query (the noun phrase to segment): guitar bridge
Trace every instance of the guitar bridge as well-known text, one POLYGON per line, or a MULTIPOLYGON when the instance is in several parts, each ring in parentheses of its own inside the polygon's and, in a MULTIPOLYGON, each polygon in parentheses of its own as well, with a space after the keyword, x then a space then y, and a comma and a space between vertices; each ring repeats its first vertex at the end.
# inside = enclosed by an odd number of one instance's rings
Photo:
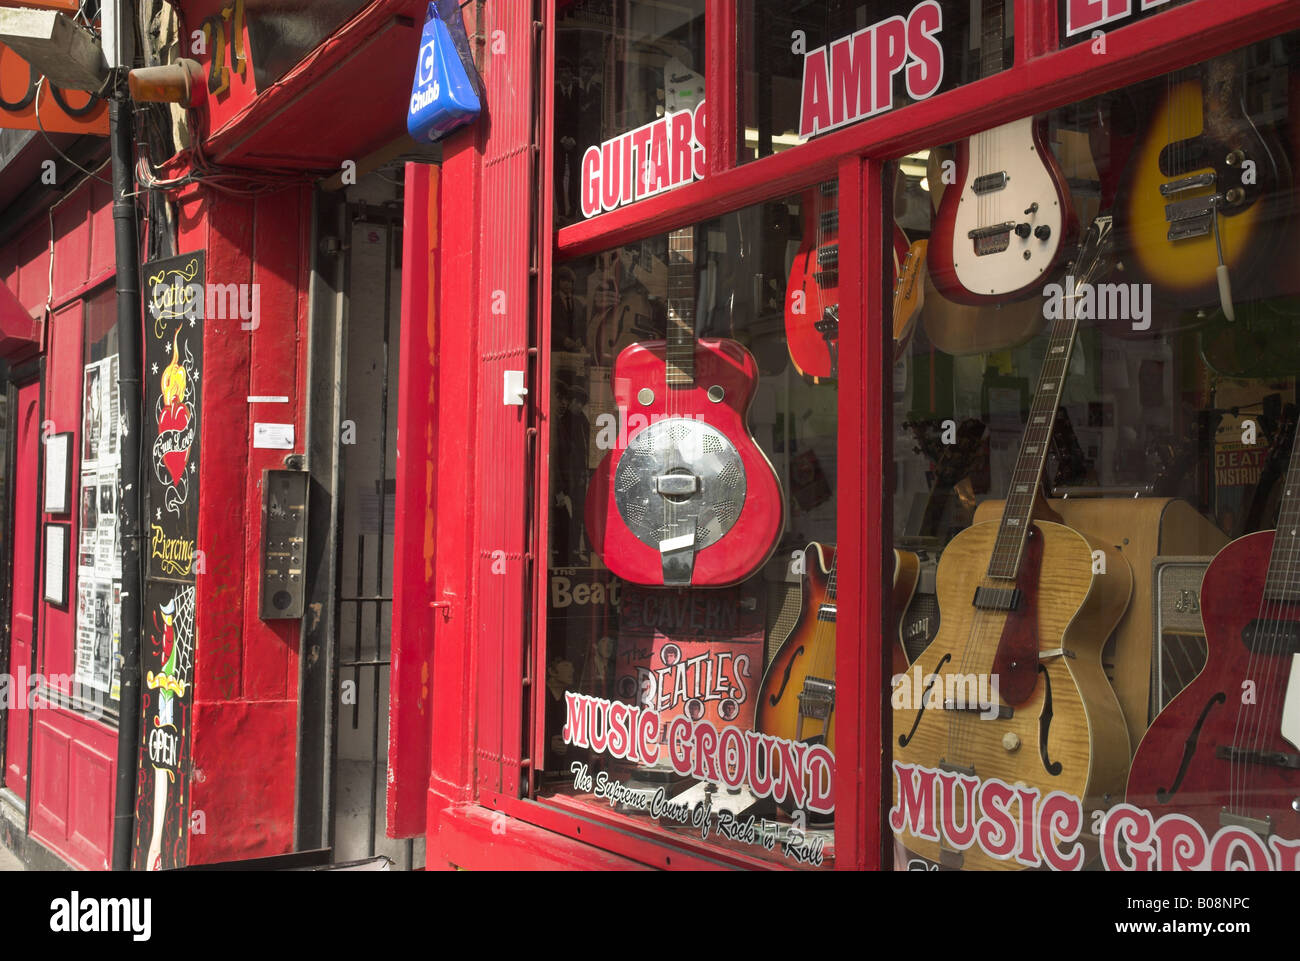
POLYGON ((1004 223, 973 229, 968 232, 968 238, 974 241, 974 252, 979 256, 998 253, 1008 249, 1010 236, 1015 224, 1012 220, 1004 223))
POLYGON ((1170 224, 1166 239, 1173 241, 1209 235, 1213 230, 1216 213, 1216 205, 1222 198, 1217 194, 1212 196, 1192 198, 1167 204, 1165 209, 1166 220, 1170 224))
POLYGON ((1226 807, 1220 810, 1219 819, 1221 827, 1233 826, 1245 828, 1257 834, 1263 839, 1267 839, 1270 835, 1273 827, 1271 817, 1260 819, 1237 814, 1230 812, 1226 807))
POLYGON ((824 309, 823 318, 814 324, 815 331, 821 335, 826 344, 830 362, 830 377, 833 379, 838 377, 838 305, 833 305, 824 309))
POLYGON ((1300 755, 1275 751, 1248 750, 1225 745, 1218 745, 1215 749, 1215 758, 1239 763, 1256 764, 1261 766, 1300 770, 1300 755))
POLYGON ((824 313, 823 318, 814 324, 815 331, 821 334, 828 341, 837 338, 838 332, 838 317, 836 308, 827 308, 824 313))
POLYGON ((820 742, 825 742, 825 736, 829 734, 835 699, 835 681, 809 676, 804 679, 803 688, 798 695, 799 706, 795 740, 810 740, 817 736, 820 742), (820 735, 810 735, 806 739, 803 730, 805 720, 820 722, 821 728, 820 735))

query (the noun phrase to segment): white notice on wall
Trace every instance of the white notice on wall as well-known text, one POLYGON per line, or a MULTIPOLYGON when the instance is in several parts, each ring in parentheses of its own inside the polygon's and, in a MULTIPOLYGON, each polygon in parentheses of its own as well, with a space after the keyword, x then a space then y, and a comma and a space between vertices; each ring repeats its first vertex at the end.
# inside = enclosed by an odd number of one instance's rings
POLYGON ((253 448, 292 450, 294 445, 294 424, 254 423, 253 448))

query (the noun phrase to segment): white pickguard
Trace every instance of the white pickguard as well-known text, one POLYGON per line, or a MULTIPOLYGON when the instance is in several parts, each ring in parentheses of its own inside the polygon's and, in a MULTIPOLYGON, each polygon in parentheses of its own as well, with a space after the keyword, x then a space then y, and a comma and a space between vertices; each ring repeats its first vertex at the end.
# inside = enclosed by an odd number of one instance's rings
POLYGON ((1032 116, 969 137, 967 173, 955 217, 953 242, 954 270, 961 285, 973 293, 986 296, 1002 296, 1034 284, 1052 263, 1061 243, 1063 215, 1052 178, 1032 138, 1032 116), (977 255, 968 231, 1007 222, 1030 224, 1030 237, 1022 238, 1012 231, 1005 251, 977 255), (1005 172, 1009 178, 1002 188, 979 195, 972 189, 977 177, 1005 172), (1052 232, 1046 240, 1036 238, 1031 230, 1045 224, 1052 232), (1036 202, 1037 211, 1025 213, 1036 202))
POLYGON ((1294 747, 1300 750, 1300 654, 1293 654, 1290 675, 1286 691, 1282 714, 1281 735, 1294 747))

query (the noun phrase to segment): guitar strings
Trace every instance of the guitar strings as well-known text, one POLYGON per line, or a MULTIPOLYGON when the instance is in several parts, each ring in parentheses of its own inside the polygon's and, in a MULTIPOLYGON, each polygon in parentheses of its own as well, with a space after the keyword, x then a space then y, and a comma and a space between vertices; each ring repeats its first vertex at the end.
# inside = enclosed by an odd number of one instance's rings
MULTIPOLYGON (((1026 431, 1025 453, 1029 453, 1029 438, 1036 440, 1033 466, 1018 459, 1004 511, 1004 523, 1000 525, 986 573, 980 580, 980 586, 1005 590, 1014 588, 1032 523, 1032 507, 1040 481, 1055 410, 1068 368, 1077 327, 1073 301, 1079 295, 1074 290, 1067 296, 1065 316, 1054 323, 1026 431), (1021 499, 1020 485, 1025 488, 1023 496, 1027 499, 1014 555, 1003 542, 1006 518, 1013 512, 1021 513, 1013 502, 1021 499), (1049 377, 1056 381, 1049 402, 1044 404, 1049 377), (1064 348, 1059 355, 1060 371, 1052 369, 1057 360, 1056 347, 1064 348), (1012 571, 1011 579, 995 576, 999 571, 1012 571), (1035 424, 1041 415, 1042 425, 1035 424)), ((993 667, 989 659, 991 645, 994 662, 997 644, 1001 639, 1009 614, 992 615, 978 608, 973 616, 961 662, 959 674, 970 676, 974 665, 993 667)), ((981 739, 980 724, 984 719, 968 709, 957 710, 954 703, 949 720, 949 763, 973 768, 972 747, 981 739)), ((1002 705, 991 698, 990 710, 1002 705)), ((1034 624, 1036 642, 1042 643, 1034 624)))
MULTIPOLYGON (((1292 573, 1295 569, 1297 520, 1293 505, 1284 500, 1274 535, 1274 550, 1270 556, 1269 574, 1277 581, 1276 571, 1280 569, 1282 576, 1275 603, 1277 615, 1269 624, 1267 649, 1259 653, 1267 668, 1255 713, 1255 733, 1250 742, 1251 755, 1257 758, 1275 732, 1274 725, 1279 731, 1289 675, 1284 654, 1286 637, 1291 623, 1282 616, 1288 605, 1294 586, 1292 573), (1286 538, 1282 551, 1278 550, 1278 538, 1286 538)), ((1263 779, 1263 765, 1245 760, 1246 768, 1253 786, 1263 779)), ((1288 490, 1294 490, 1294 477, 1289 469, 1288 474, 1288 490)), ((1262 803, 1266 800, 1262 791, 1254 794, 1262 803)))
MULTIPOLYGON (((935 685, 939 688, 930 698, 939 702, 941 710, 948 713, 948 763, 954 766, 974 768, 972 750, 978 735, 975 719, 965 716, 972 712, 954 703, 950 709, 946 702, 942 679, 936 676, 935 685)), ((999 637, 1006 618, 1000 615, 990 615, 981 609, 976 608, 971 620, 957 673, 965 678, 972 674, 971 667, 985 665, 988 643, 994 633, 999 637)), ((975 168, 967 172, 972 191, 980 176, 989 174, 995 155, 996 132, 984 131, 974 135, 976 142, 972 151, 969 137, 962 146, 968 166, 975 168)), ((991 14, 982 25, 981 50, 981 76, 989 75, 989 46, 997 41, 999 57, 1001 52, 1001 37, 994 38, 994 22, 998 23, 996 32, 1000 35, 1001 25, 986 5, 984 12, 991 14)), ((975 191, 976 229, 982 229, 991 223, 990 215, 997 201, 986 192, 975 191)), ((979 581, 980 586, 991 587, 995 584, 986 571, 979 581)), ((966 826, 975 812, 963 803, 966 826)), ((993 547, 993 556, 997 557, 1001 526, 993 547)), ((939 825, 941 850, 943 846, 943 826, 939 825)), ((979 257, 973 248, 970 255, 979 257)), ((959 238, 953 237, 954 247, 959 238)), ((971 247, 978 245, 978 238, 971 247)))
MULTIPOLYGON (((1294 629, 1294 622, 1282 617, 1294 602, 1296 560, 1300 542, 1296 536, 1300 519, 1292 494, 1300 480, 1300 447, 1293 435, 1292 450, 1284 488, 1285 495, 1280 506, 1265 582, 1265 600, 1271 583, 1275 593, 1269 605, 1272 615, 1265 623, 1256 622, 1257 631, 1266 632, 1267 644, 1253 644, 1244 682, 1252 680, 1259 660, 1266 666, 1262 683, 1257 685, 1255 710, 1251 711, 1251 735, 1248 745, 1249 755, 1232 761, 1233 768, 1241 767, 1241 806, 1253 813, 1256 805, 1267 805, 1273 802, 1265 790, 1255 790, 1265 778, 1265 766, 1260 760, 1268 740, 1280 732, 1290 680, 1290 667, 1286 656, 1290 631, 1294 629)), ((1239 716, 1246 712, 1245 691, 1243 686, 1239 716)), ((1217 223, 1218 209, 1213 212, 1217 223)))
POLYGON ((1256 622, 1256 642, 1252 645, 1238 709, 1238 729, 1246 727, 1247 739, 1243 745, 1234 731, 1233 748, 1247 753, 1229 760, 1234 774, 1240 769, 1240 800, 1236 801, 1230 790, 1230 797, 1248 817, 1257 813, 1257 805, 1268 800, 1253 789, 1262 778, 1261 765, 1254 761, 1272 733, 1271 727, 1274 720, 1280 724, 1287 684, 1277 684, 1279 668, 1286 677, 1283 654, 1289 622, 1282 618, 1291 590, 1297 543, 1295 535, 1297 520, 1291 494, 1298 479, 1296 454, 1300 446, 1294 444, 1286 478, 1285 495, 1280 508, 1259 611, 1256 622), (1247 704, 1244 682, 1255 683, 1254 704, 1247 704))

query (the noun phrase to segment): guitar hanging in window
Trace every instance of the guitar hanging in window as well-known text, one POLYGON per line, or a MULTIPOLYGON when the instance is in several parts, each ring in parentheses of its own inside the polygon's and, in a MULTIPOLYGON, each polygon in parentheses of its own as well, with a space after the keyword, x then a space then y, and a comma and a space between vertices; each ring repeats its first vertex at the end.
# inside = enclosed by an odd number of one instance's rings
POLYGON ((769 557, 784 527, 784 499, 775 471, 749 431, 746 417, 759 380, 756 362, 744 347, 730 339, 695 339, 694 230, 675 230, 669 240, 668 340, 635 343, 623 349, 614 362, 611 381, 616 408, 627 423, 625 447, 608 451, 593 475, 585 510, 588 540, 609 569, 625 581, 648 586, 719 587, 737 583, 752 575, 769 557))

